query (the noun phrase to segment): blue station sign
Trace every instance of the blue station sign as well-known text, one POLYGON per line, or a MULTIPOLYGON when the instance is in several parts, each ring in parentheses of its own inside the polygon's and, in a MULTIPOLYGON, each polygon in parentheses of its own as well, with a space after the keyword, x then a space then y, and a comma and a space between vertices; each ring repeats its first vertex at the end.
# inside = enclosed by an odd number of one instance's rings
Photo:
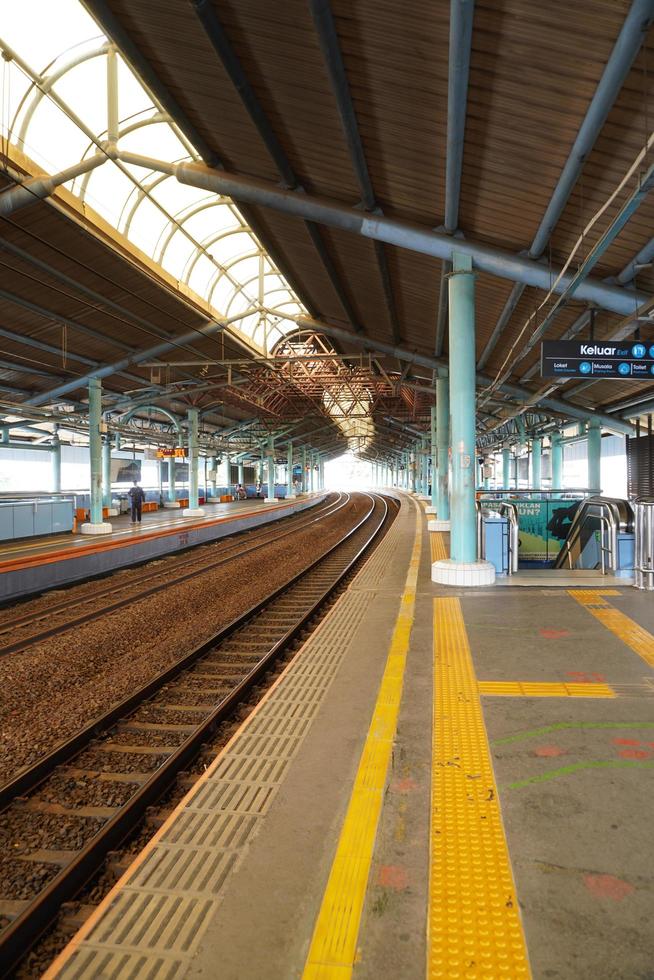
POLYGON ((546 341, 541 344, 541 376, 551 378, 590 378, 598 380, 604 378, 646 380, 654 377, 654 344, 649 343, 618 341, 546 341))

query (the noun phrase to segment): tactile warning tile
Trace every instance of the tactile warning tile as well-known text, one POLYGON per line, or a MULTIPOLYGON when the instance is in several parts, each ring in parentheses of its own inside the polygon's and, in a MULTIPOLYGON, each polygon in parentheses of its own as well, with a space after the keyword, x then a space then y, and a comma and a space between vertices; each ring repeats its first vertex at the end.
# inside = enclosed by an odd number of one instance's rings
POLYGON ((581 682, 573 683, 551 682, 479 681, 477 686, 479 694, 487 696, 532 697, 568 697, 591 698, 616 698, 616 693, 610 685, 603 683, 585 683, 581 682))
POLYGON ((458 978, 529 978, 530 971, 482 711, 459 600, 455 598, 434 599, 434 700, 429 911, 428 920, 428 978, 458 978))
POLYGON ((403 523, 412 516, 412 509, 416 504, 403 496, 400 501, 400 508, 395 520, 381 543, 356 577, 350 588, 355 589, 373 589, 379 587, 388 571, 399 545, 405 534, 403 523))
POLYGON ((445 560, 449 558, 449 548, 445 532, 430 532, 430 546, 432 563, 439 560, 445 560))
POLYGON ((654 636, 625 614, 611 605, 603 597, 607 595, 612 596, 621 595, 617 590, 578 590, 569 589, 568 594, 572 597, 618 638, 643 659, 649 666, 654 667, 654 636))
POLYGON ((133 866, 81 940, 69 947, 70 953, 49 976, 79 980, 130 980, 179 978, 217 908, 223 888, 232 870, 238 866, 281 784, 288 765, 301 744, 342 661, 349 650, 370 602, 370 591, 347 591, 337 602, 261 706, 209 768, 180 809, 133 866))

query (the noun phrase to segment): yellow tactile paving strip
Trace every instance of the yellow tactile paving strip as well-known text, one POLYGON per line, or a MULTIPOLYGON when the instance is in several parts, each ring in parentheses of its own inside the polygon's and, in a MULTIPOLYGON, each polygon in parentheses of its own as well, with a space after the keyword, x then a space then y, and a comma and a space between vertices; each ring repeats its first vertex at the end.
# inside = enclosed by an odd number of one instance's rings
POLYGON ((351 977, 356 955, 357 941, 378 824, 397 725, 407 655, 414 616, 417 579, 420 560, 422 527, 416 509, 416 528, 410 564, 383 676, 329 877, 316 923, 303 973, 303 980, 346 980, 351 977))
POLYGON ((480 700, 460 603, 456 598, 434 599, 434 700, 427 980, 463 978, 529 978, 530 970, 480 700))
POLYGON ((430 532, 430 540, 431 558, 432 562, 440 560, 445 560, 449 558, 448 548, 447 547, 445 534, 441 532, 430 532))
POLYGON ((489 696, 530 697, 569 697, 592 698, 616 698, 616 693, 610 685, 602 683, 593 683, 529 682, 507 681, 479 681, 477 687, 480 695, 489 696))
POLYGON ((604 597, 620 595, 616 590, 567 590, 571 596, 609 630, 645 661, 650 667, 654 667, 654 636, 622 612, 609 604, 604 597))

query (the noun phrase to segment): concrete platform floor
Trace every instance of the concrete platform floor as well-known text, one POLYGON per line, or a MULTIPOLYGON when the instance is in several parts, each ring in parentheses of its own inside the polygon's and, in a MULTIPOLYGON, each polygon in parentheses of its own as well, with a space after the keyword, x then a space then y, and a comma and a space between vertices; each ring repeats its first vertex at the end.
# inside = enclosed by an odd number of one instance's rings
POLYGON ((631 588, 445 590, 429 581, 433 548, 423 511, 405 496, 399 517, 383 544, 209 770, 46 977, 154 977, 283 980, 290 978, 488 978, 533 976, 539 980, 652 980, 654 973, 652 806, 654 767, 654 601, 631 588))

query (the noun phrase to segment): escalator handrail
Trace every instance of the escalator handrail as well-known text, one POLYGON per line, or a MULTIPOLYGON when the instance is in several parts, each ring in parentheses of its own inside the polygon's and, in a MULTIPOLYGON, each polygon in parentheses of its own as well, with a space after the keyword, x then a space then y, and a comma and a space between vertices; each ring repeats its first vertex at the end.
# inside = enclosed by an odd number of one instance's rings
POLYGON ((634 521, 634 512, 630 502, 621 498, 604 497, 600 495, 594 495, 582 501, 573 518, 566 539, 561 548, 554 564, 554 568, 561 568, 569 557, 573 546, 580 538, 583 526, 589 518, 604 520, 608 528, 609 550, 609 560, 608 564, 611 571, 617 571, 617 533, 629 533, 633 531, 634 521))

